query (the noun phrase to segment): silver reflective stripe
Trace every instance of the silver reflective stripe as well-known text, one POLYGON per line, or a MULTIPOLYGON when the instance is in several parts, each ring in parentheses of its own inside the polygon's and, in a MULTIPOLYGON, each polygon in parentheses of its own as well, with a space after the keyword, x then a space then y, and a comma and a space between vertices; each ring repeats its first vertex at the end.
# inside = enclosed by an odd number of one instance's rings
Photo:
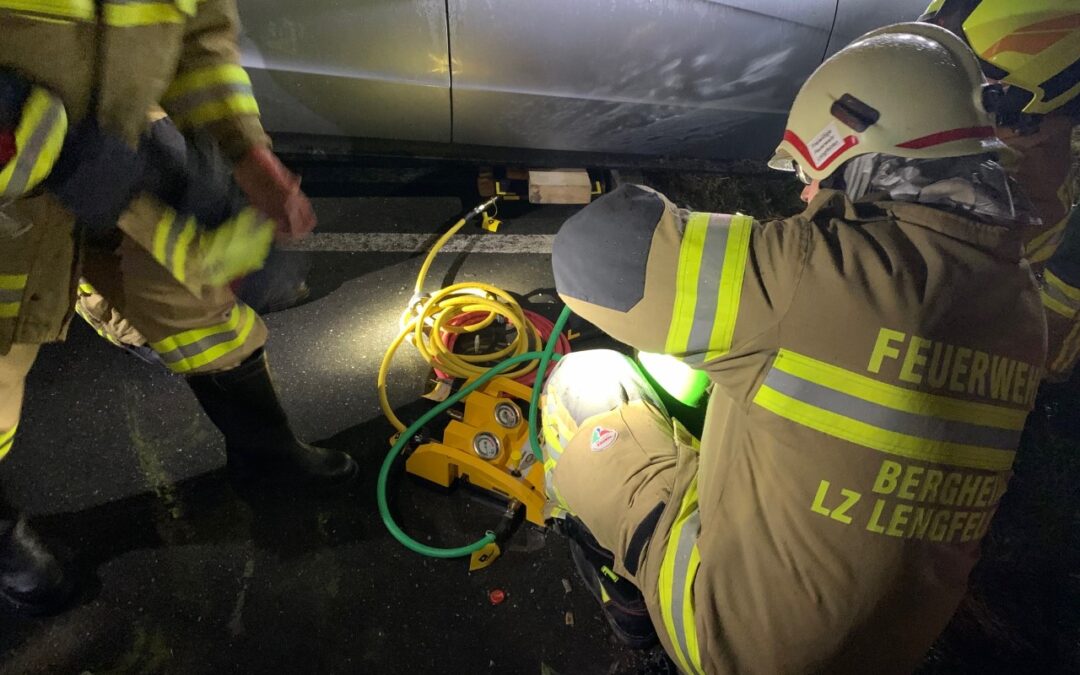
MULTIPOLYGON (((239 330, 243 328, 244 316, 243 313, 235 328, 216 333, 189 344, 178 347, 168 352, 159 353, 160 358, 168 364, 174 364, 196 356, 219 344, 239 338, 239 330)), ((246 311, 238 309, 237 311, 246 311)))
POLYGON ((253 97, 253 90, 251 84, 239 83, 220 83, 169 99, 165 104, 172 115, 177 116, 183 116, 205 104, 225 101, 229 96, 242 95, 253 97))
POLYGON ((684 522, 676 546, 671 593, 671 615, 675 633, 674 637, 678 642, 681 650, 693 663, 694 659, 691 653, 687 639, 687 628, 685 624, 686 610, 685 603, 688 586, 691 558, 700 530, 700 519, 699 512, 696 508, 684 522))
POLYGON ((0 289, 0 303, 16 303, 20 302, 26 289, 22 288, 20 289, 8 289, 10 290, 0 289))
POLYGON ((924 439, 1012 451, 1018 446, 1021 431, 1003 429, 949 420, 897 410, 846 394, 781 371, 773 369, 766 378, 765 385, 792 398, 822 409, 886 430, 924 439))
POLYGON ((61 109, 59 105, 54 104, 49 106, 24 146, 18 150, 16 157, 16 163, 4 194, 8 197, 17 197, 24 193, 32 172, 61 114, 61 109))
POLYGON ((687 351, 698 352, 686 360, 690 362, 703 362, 709 349, 713 330, 717 319, 718 299, 730 229, 731 216, 711 216, 707 224, 702 252, 697 288, 697 298, 687 351))

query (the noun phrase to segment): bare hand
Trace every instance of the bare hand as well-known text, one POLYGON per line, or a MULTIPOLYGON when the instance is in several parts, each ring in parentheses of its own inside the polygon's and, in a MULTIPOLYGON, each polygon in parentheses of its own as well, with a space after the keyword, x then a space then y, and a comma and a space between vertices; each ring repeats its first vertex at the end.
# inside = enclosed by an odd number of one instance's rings
POLYGON ((317 222, 311 202, 300 188, 300 178, 291 173, 268 148, 255 148, 234 166, 234 177, 253 207, 278 223, 278 239, 287 241, 305 238, 315 227, 317 222))

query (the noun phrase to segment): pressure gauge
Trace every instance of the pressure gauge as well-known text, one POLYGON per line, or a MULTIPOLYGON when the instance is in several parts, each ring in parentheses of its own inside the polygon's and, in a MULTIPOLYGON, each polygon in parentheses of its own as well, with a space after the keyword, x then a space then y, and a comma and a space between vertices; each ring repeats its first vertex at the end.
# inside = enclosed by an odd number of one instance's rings
POLYGON ((505 428, 509 429, 516 428, 521 422, 522 417, 519 409, 514 404, 507 402, 503 402, 496 405, 494 409, 494 414, 498 423, 505 428))
POLYGON ((493 460, 498 456, 500 449, 500 443, 498 439, 495 435, 488 432, 480 432, 474 438, 473 444, 474 450, 478 456, 486 460, 493 460))

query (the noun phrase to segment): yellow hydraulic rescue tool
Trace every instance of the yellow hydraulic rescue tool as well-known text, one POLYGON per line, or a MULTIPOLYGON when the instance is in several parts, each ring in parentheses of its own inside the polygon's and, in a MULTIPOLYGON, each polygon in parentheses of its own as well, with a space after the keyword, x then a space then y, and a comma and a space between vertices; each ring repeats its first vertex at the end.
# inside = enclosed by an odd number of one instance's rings
POLYGON ((392 535, 411 550, 434 557, 471 556, 470 570, 485 568, 498 558, 507 537, 522 519, 544 528, 545 483, 544 470, 530 430, 529 405, 535 406, 536 390, 519 380, 538 370, 540 383, 569 313, 550 327, 551 340, 545 351, 546 319, 524 310, 508 292, 485 283, 456 283, 427 295, 423 283, 439 250, 470 220, 481 217, 483 229, 494 231, 499 224, 488 211, 499 197, 495 197, 477 206, 457 222, 433 245, 419 272, 412 297, 400 323, 401 330, 385 353, 378 375, 378 394, 383 413, 399 433, 392 439, 393 447, 380 472, 378 488, 380 514, 392 535), (459 480, 508 502, 498 528, 470 546, 451 549, 432 548, 411 538, 394 523, 387 503, 386 484, 392 459, 411 441, 407 437, 443 410, 452 417, 439 440, 427 439, 406 456, 405 471, 448 489, 459 480), (462 388, 408 429, 391 408, 387 390, 388 374, 395 352, 408 340, 446 383, 453 379, 465 379, 462 388), (455 354, 451 339, 475 334, 497 322, 513 328, 514 337, 507 346, 488 354, 455 354), (459 402, 465 404, 462 412, 449 407, 459 402), (502 362, 492 369, 491 362, 502 362))
POLYGON ((531 388, 508 378, 498 376, 464 398, 464 413, 450 421, 444 432, 442 441, 423 443, 408 457, 405 468, 408 472, 438 485, 448 488, 458 480, 465 480, 471 485, 502 497, 512 504, 515 500, 524 507, 526 519, 538 526, 544 527, 544 470, 530 449, 528 423, 526 414, 531 388))

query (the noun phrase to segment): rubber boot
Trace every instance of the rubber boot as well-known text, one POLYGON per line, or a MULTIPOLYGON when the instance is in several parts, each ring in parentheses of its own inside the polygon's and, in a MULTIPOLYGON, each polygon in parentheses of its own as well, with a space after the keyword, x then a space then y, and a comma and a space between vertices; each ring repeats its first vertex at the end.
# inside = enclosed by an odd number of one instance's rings
POLYGON ((48 615, 63 609, 73 597, 74 586, 71 576, 23 518, 19 517, 7 503, 0 490, 0 600, 9 605, 18 613, 30 616, 48 615))
POLYGON ((572 559, 579 577, 600 605, 607 622, 618 639, 624 644, 635 649, 646 649, 658 643, 658 637, 651 620, 643 594, 631 581, 619 576, 613 571, 614 556, 598 543, 582 522, 572 517, 567 517, 559 529, 567 535, 572 559))
POLYGON ((225 436, 228 468, 233 479, 243 482, 258 481, 278 482, 286 485, 319 489, 346 485, 354 479, 358 471, 356 463, 346 453, 311 446, 301 442, 294 435, 274 388, 264 351, 260 349, 236 368, 218 373, 190 376, 188 382, 207 415, 225 436))

